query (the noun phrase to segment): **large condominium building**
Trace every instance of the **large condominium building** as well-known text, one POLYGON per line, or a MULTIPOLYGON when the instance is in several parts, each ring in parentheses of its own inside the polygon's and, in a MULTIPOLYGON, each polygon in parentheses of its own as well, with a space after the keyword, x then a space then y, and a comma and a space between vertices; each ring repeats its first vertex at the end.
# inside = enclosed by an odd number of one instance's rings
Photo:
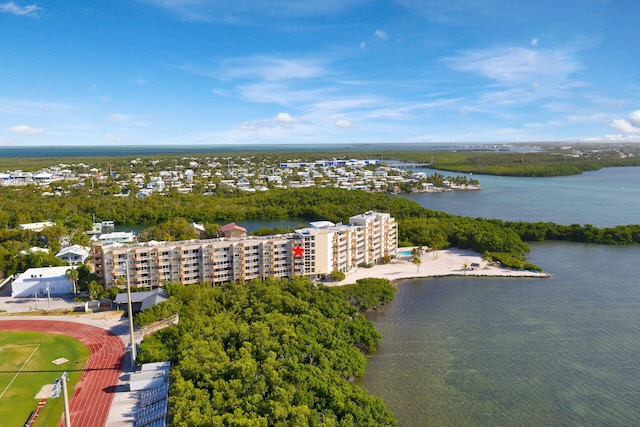
POLYGON ((167 282, 187 284, 206 282, 215 283, 273 277, 290 277, 296 275, 304 275, 316 279, 324 278, 334 271, 346 272, 359 266, 378 262, 384 256, 394 257, 397 252, 397 226, 394 219, 387 213, 368 212, 350 218, 350 225, 334 224, 327 221, 315 222, 309 227, 288 234, 259 237, 227 237, 214 239, 171 242, 149 242, 134 244, 98 244, 93 247, 96 274, 99 281, 108 287, 118 285, 119 281, 128 279, 132 286, 159 286, 167 282))

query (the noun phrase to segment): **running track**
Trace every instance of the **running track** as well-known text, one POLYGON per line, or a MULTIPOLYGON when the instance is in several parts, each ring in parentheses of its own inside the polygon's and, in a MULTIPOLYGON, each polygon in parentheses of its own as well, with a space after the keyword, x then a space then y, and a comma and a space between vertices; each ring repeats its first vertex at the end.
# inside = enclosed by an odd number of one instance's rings
MULTIPOLYGON (((0 330, 8 330, 31 331, 63 334, 77 339, 86 345, 90 351, 90 355, 83 373, 76 386, 70 401, 70 416, 71 426, 84 427, 104 426, 107 420, 116 385, 121 374, 125 355, 125 351, 122 341, 118 337, 107 330, 92 326, 73 322, 50 320, 0 320, 0 330)), ((64 427, 64 418, 61 416, 60 427, 64 427)))

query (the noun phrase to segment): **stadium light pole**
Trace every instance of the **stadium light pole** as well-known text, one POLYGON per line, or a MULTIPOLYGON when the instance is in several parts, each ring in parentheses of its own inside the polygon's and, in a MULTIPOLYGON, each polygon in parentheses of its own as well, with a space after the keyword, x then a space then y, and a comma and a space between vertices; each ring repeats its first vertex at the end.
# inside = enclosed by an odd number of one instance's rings
POLYGON ((60 379, 62 388, 63 399, 64 411, 65 427, 71 427, 70 417, 69 404, 67 385, 67 372, 64 372, 60 379))
POLYGON ((125 262, 126 284, 127 289, 128 309, 130 340, 131 354, 130 352, 131 359, 131 363, 133 369, 136 364, 136 352, 134 335, 133 318, 130 283, 129 268, 128 263, 129 263, 128 258, 125 262))

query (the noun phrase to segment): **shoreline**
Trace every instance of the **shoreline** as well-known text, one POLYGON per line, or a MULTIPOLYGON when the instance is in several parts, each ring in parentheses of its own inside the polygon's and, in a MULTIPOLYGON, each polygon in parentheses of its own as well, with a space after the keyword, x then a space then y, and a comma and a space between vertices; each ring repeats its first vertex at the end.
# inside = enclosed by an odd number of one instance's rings
MULTIPOLYGON (((477 253, 471 250, 464 250, 456 248, 450 248, 435 252, 425 253, 421 256, 421 263, 419 267, 412 263, 411 256, 399 255, 388 264, 378 264, 369 268, 361 267, 345 273, 345 279, 339 282, 323 283, 328 286, 339 286, 354 283, 359 279, 368 278, 382 278, 387 279, 394 283, 400 280, 459 276, 480 277, 500 277, 547 278, 551 276, 547 273, 524 270, 515 270, 492 266, 477 253), (471 264, 476 264, 479 266, 471 269, 471 264), (467 269, 462 268, 466 265, 467 269)), ((404 252, 412 248, 400 248, 404 252)))

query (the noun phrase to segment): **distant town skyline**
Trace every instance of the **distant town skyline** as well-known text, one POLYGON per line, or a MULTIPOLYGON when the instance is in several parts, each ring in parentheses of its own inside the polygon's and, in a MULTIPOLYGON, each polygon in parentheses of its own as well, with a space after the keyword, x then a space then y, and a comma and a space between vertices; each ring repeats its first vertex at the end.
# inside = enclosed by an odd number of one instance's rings
POLYGON ((124 0, 102 1, 0 0, 0 146, 238 144, 326 144, 404 142, 487 143, 546 141, 640 142, 640 53, 636 3, 630 0, 566 0, 527 2, 500 0, 124 0))

